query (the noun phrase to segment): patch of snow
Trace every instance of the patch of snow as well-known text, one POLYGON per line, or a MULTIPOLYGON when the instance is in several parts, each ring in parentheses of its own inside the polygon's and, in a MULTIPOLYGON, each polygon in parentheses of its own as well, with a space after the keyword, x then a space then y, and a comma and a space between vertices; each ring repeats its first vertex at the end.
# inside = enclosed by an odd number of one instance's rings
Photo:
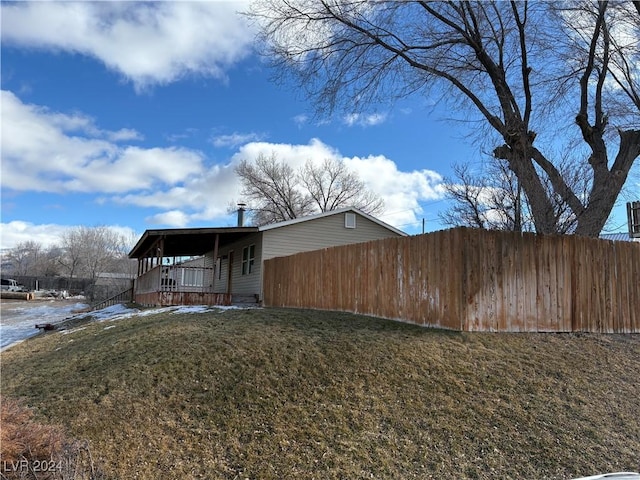
POLYGON ((91 312, 89 315, 98 321, 104 321, 117 320, 123 318, 129 318, 132 316, 141 312, 139 309, 129 308, 121 304, 117 304, 102 309, 91 312))
MULTIPOLYGON (((136 308, 130 308, 120 304, 113 305, 97 311, 79 313, 74 316, 74 312, 85 309, 88 305, 80 303, 60 305, 54 299, 43 304, 40 300, 36 306, 31 302, 27 303, 23 302, 4 310, 0 323, 0 351, 40 332, 34 327, 38 323, 57 323, 63 320, 77 316, 92 317, 95 322, 110 322, 137 316, 141 317, 163 313, 186 314, 192 314, 241 309, 249 309, 262 308, 255 306, 216 306, 198 305, 161 307, 141 310, 136 308)), ((60 333, 67 334, 81 330, 87 327, 82 327, 74 329, 61 331, 60 333)), ((115 327, 111 325, 104 328, 104 330, 115 327)))
POLYGON ((2 315, 0 319, 0 351, 25 339, 35 335, 39 332, 34 325, 44 323, 56 323, 73 316, 75 312, 84 309, 89 305, 82 303, 76 303, 62 302, 55 300, 36 300, 32 301, 2 301, 2 315))
POLYGON ((183 306, 175 307, 175 310, 171 313, 178 314, 189 314, 210 312, 214 312, 222 309, 226 307, 213 306, 201 305, 192 305, 190 306, 183 306))

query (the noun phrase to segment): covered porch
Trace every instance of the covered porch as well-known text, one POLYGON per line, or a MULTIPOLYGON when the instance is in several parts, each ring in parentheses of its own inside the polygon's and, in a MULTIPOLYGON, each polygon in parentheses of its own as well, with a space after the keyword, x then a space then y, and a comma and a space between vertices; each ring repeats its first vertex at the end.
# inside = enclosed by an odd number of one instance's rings
POLYGON ((217 261, 219 249, 258 231, 257 227, 222 227, 214 228, 147 230, 128 256, 138 260, 137 278, 135 279, 133 293, 134 301, 143 305, 167 306, 176 305, 232 305, 232 272, 230 267, 227 272, 219 272, 220 265, 217 261))

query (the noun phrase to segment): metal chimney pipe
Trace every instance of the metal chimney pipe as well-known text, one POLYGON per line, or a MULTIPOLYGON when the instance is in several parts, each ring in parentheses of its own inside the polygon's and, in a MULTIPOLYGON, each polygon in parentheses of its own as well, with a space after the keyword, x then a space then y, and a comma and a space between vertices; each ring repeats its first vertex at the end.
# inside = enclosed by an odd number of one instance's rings
POLYGON ((244 225, 244 215, 246 204, 242 203, 238 203, 237 218, 237 226, 239 227, 243 227, 244 225))

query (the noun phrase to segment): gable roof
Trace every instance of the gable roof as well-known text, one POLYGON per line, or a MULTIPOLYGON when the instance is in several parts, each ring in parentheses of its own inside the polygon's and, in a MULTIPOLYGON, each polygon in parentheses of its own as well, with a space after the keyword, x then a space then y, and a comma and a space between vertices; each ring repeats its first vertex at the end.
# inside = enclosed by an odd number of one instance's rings
POLYGON ((347 207, 339 209, 332 210, 312 215, 279 222, 258 227, 260 231, 265 231, 314 220, 334 215, 338 215, 343 213, 352 212, 361 216, 401 236, 407 236, 406 233, 372 216, 367 214, 356 208, 352 207, 347 207))

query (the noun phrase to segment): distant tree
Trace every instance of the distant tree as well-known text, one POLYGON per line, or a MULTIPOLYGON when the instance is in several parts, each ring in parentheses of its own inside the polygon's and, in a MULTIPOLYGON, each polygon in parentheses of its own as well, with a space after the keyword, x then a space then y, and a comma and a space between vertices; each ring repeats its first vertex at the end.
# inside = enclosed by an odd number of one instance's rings
POLYGON ((454 226, 464 226, 489 229, 517 231, 528 231, 534 228, 528 211, 523 203, 523 195, 518 180, 505 164, 495 162, 492 169, 486 169, 481 173, 477 174, 471 171, 469 165, 454 165, 453 169, 455 178, 446 178, 443 184, 445 191, 445 196, 452 202, 452 206, 438 215, 445 225, 454 226))
POLYGON ((44 247, 38 242, 30 240, 18 244, 7 253, 5 257, 7 262, 11 265, 10 270, 12 275, 16 276, 37 275, 43 269, 42 265, 44 253, 44 247))
POLYGON ((631 166, 640 154, 640 9, 637 2, 580 0, 561 2, 460 2, 332 0, 255 0, 249 13, 259 27, 259 41, 274 65, 278 81, 293 81, 314 99, 320 113, 343 109, 351 113, 436 88, 441 102, 451 102, 451 113, 480 122, 470 123, 477 136, 490 145, 494 157, 505 162, 517 178, 529 206, 536 232, 545 233, 562 231, 554 205, 559 199, 575 220, 574 233, 596 237, 602 229, 626 181, 631 166), (555 153, 559 143, 572 144, 572 160, 580 171, 584 165, 589 173, 589 188, 585 195, 572 189, 562 171, 555 153))
POLYGON ((309 160, 298 174, 301 184, 306 190, 320 213, 346 207, 353 206, 369 214, 375 215, 381 213, 384 207, 384 203, 380 197, 366 188, 365 184, 361 181, 356 173, 348 169, 345 163, 334 159, 325 159, 322 164, 316 164, 309 160))
POLYGON ((109 227, 103 226, 96 227, 79 227, 83 241, 82 269, 84 276, 94 281, 100 273, 110 272, 116 261, 120 257, 122 249, 122 236, 109 227))
POLYGON ((77 276, 82 263, 83 256, 84 240, 82 236, 82 229, 80 227, 66 230, 61 236, 60 247, 63 253, 57 258, 65 274, 71 280, 77 276))
MULTIPOLYGON (((65 266, 68 278, 81 277, 90 279, 93 285, 100 274, 110 272, 117 268, 126 254, 126 239, 112 228, 105 226, 97 226, 93 227, 79 226, 65 232, 62 237, 61 247, 64 252, 61 258, 61 264, 65 266)), ((94 301, 93 294, 93 289, 89 293, 90 300, 94 301)))
POLYGON ((63 252, 61 248, 57 245, 52 245, 44 251, 44 255, 42 257, 40 274, 39 272, 38 275, 43 275, 47 277, 53 277, 61 275, 62 269, 59 261, 63 252))
MULTIPOLYGON (((465 226, 497 230, 522 231, 536 231, 528 199, 522 190, 518 179, 506 162, 492 158, 488 160, 483 169, 474 172, 468 164, 457 164, 453 166, 454 178, 445 178, 443 185, 445 196, 452 205, 438 215, 444 224, 451 226, 465 226)), ((577 219, 566 203, 554 194, 552 185, 546 180, 544 186, 551 200, 557 233, 573 233, 577 224, 577 219)), ((575 169, 576 165, 568 162, 561 164, 560 170, 574 191, 579 192, 582 197, 586 196, 589 186, 588 172, 575 169)))
POLYGON ((294 171, 292 167, 278 160, 273 153, 271 156, 260 155, 254 162, 242 160, 235 170, 243 185, 242 195, 249 203, 254 223, 260 225, 278 222, 307 215, 313 212, 312 200, 309 196, 302 193, 300 188, 298 175, 294 171))
MULTIPOLYGON (((82 278, 85 284, 94 284, 101 273, 124 274, 125 277, 133 278, 136 272, 137 262, 128 258, 128 253, 135 243, 136 238, 124 236, 115 229, 106 226, 90 227, 81 226, 67 230, 60 236, 59 243, 46 248, 36 241, 23 242, 8 250, 3 256, 3 276, 66 277, 68 281, 67 288, 71 287, 73 279, 82 278)), ((122 276, 113 280, 112 290, 122 287, 124 283, 122 276)), ((87 292, 93 301, 93 290, 87 292)))
POLYGON ((31 240, 20 243, 11 249, 3 256, 3 274, 10 274, 14 276, 47 276, 52 277, 60 274, 60 267, 58 263, 59 248, 54 245, 46 249, 41 243, 31 240))
POLYGON ((136 244, 139 237, 134 232, 127 235, 121 233, 116 251, 117 251, 115 260, 112 268, 114 273, 122 273, 134 279, 137 273, 138 263, 136 259, 130 259, 128 256, 129 253, 136 244))
POLYGON ((241 161, 235 170, 243 185, 242 196, 249 204, 254 223, 261 225, 292 219, 315 213, 328 211, 350 206, 362 209, 366 213, 379 213, 383 206, 382 200, 373 193, 367 190, 363 182, 342 163, 336 160, 327 160, 318 165, 309 161, 300 169, 296 171, 289 165, 277 159, 276 154, 268 156, 261 155, 253 162, 246 160, 241 161))

